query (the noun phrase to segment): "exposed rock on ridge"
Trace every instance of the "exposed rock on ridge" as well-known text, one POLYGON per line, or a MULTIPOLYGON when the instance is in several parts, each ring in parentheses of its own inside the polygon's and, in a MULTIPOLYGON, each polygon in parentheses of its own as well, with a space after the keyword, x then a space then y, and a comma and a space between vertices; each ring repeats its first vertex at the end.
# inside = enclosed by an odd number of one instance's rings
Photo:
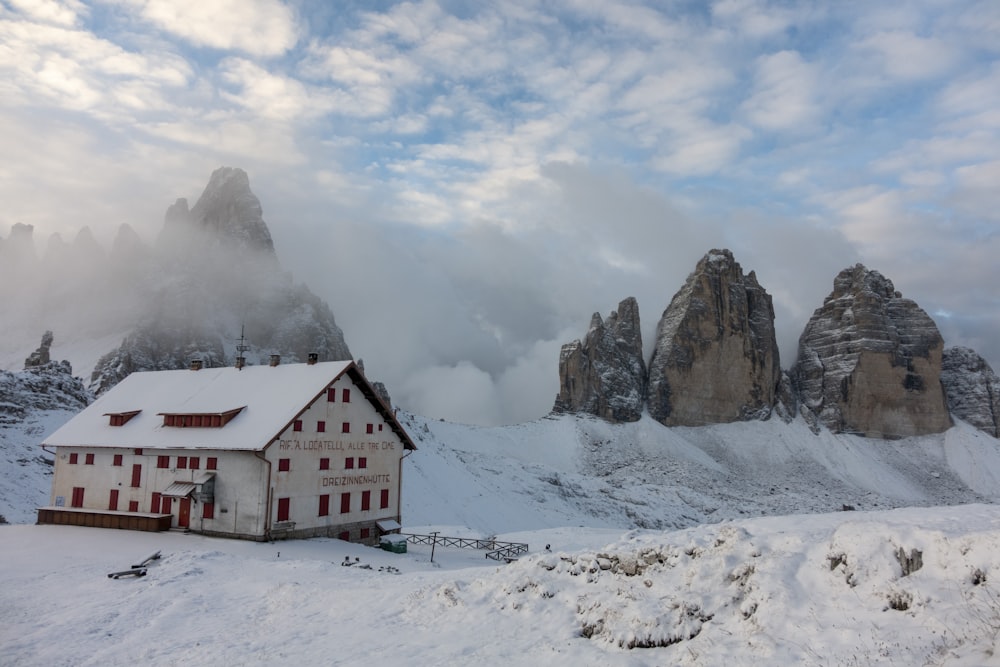
POLYGON ((835 278, 833 291, 814 313, 800 338, 798 358, 790 374, 800 399, 802 414, 816 426, 817 422, 834 432, 848 432, 877 438, 895 438, 945 431, 951 423, 940 379, 943 341, 933 320, 911 300, 903 298, 886 277, 859 264, 842 272, 835 278))
POLYGON ((657 330, 655 348, 649 364, 648 407, 651 416, 664 424, 693 426, 770 417, 781 375, 779 355, 773 326, 774 312, 770 295, 758 284, 754 271, 745 276, 729 250, 712 250, 702 258, 662 315, 657 330))
POLYGON ((593 414, 611 422, 637 421, 641 417, 645 393, 646 369, 643 357, 638 305, 634 296, 619 302, 617 310, 610 313, 606 323, 597 312, 592 317, 590 328, 583 341, 578 340, 562 346, 559 365, 560 389, 553 411, 593 414))
POLYGON ((994 437, 1000 437, 1000 379, 986 361, 976 351, 963 347, 954 347, 943 350, 941 380, 946 394, 948 406, 952 414, 994 437))

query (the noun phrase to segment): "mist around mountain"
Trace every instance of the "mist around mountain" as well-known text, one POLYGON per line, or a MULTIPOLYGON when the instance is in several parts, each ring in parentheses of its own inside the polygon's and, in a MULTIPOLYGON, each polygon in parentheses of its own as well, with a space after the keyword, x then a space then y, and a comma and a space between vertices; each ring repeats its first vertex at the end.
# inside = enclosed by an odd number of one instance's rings
POLYGON ((94 391, 100 394, 133 371, 183 368, 198 357, 209 367, 233 363, 243 333, 248 364, 266 363, 271 354, 280 354, 286 361, 303 361, 313 352, 322 360, 350 359, 351 353, 329 306, 282 267, 245 171, 224 167, 215 171, 193 208, 182 198, 167 208, 161 233, 151 245, 143 242, 128 224, 122 224, 109 251, 101 247, 85 227, 70 243, 53 234, 40 254, 36 252, 31 225, 15 225, 0 245, 0 282, 17 287, 0 292, 0 312, 5 313, 0 338, 0 367, 18 369, 27 349, 46 330, 54 332, 58 347, 94 391))

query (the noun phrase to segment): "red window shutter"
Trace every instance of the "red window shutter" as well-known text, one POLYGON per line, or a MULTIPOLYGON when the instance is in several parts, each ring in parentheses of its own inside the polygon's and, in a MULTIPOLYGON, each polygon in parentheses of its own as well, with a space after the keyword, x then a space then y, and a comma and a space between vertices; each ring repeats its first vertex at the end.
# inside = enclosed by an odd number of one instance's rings
POLYGON ((290 470, 290 458, 283 458, 279 459, 279 463, 278 470, 281 472, 286 472, 290 470))
POLYGON ((111 489, 109 497, 109 504, 108 509, 111 511, 118 511, 119 489, 111 489))
POLYGON ((293 431, 299 432, 302 431, 302 420, 295 420, 293 423, 293 431))
POLYGON ((329 494, 324 494, 319 496, 319 503, 318 516, 329 516, 329 502, 330 498, 329 494))
POLYGON ((130 501, 129 502, 129 507, 128 511, 131 512, 138 512, 139 510, 139 502, 134 500, 130 501))
POLYGON ((203 519, 214 519, 214 503, 203 503, 203 519))
POLYGON ((380 433, 383 429, 383 424, 380 423, 378 426, 378 430, 380 433))
POLYGON ((74 487, 72 491, 71 507, 78 508, 82 508, 84 500, 84 491, 85 491, 83 487, 74 487))
POLYGON ((117 466, 119 467, 123 465, 123 455, 121 454, 115 454, 113 457, 113 466, 117 466))
POLYGON ((329 470, 330 458, 321 458, 319 462, 319 470, 329 470))
POLYGON ((277 521, 285 521, 289 520, 290 512, 290 498, 279 498, 278 500, 277 521))
POLYGON ((370 423, 369 422, 366 426, 366 433, 369 434, 373 434, 374 430, 374 424, 370 423))
POLYGON ((157 458, 157 469, 165 469, 169 468, 169 462, 170 456, 159 455, 157 458))
POLYGON ((354 469, 354 457, 347 457, 345 460, 345 469, 354 469))
POLYGON ((361 469, 367 468, 367 458, 365 457, 359 457, 358 462, 358 468, 361 469))
POLYGON ((207 457, 206 464, 206 470, 217 470, 217 457, 207 457))
POLYGON ((325 428, 326 424, 325 421, 318 421, 317 424, 317 432, 325 432, 325 428))
POLYGON ((140 487, 141 477, 141 472, 142 468, 141 464, 133 464, 132 469, 131 483, 130 487, 136 488, 140 487))
POLYGON ((176 467, 179 469, 187 469, 187 456, 177 456, 177 463, 176 467))
POLYGON ((144 453, 143 452, 142 448, 135 448, 134 450, 134 454, 137 455, 141 455, 144 453))
POLYGON ((342 391, 342 402, 346 403, 350 402, 350 389, 345 387, 342 391))
POLYGON ((368 528, 361 528, 360 531, 360 537, 361 539, 365 539, 369 538, 370 534, 370 529, 368 528))
POLYGON ((382 489, 380 493, 380 508, 384 509, 389 507, 389 489, 382 489))
POLYGON ((78 453, 70 453, 69 456, 68 463, 71 464, 77 464, 78 462, 78 453))
POLYGON ((170 514, 172 506, 172 497, 162 497, 161 502, 161 514, 170 514))
POLYGON ((350 422, 343 422, 342 425, 342 433, 350 433, 350 422))
POLYGON ((336 394, 336 388, 327 388, 327 402, 335 402, 336 394))
POLYGON ((200 465, 200 457, 189 457, 189 465, 190 469, 195 470, 199 469, 200 465))
POLYGON ((371 491, 366 490, 362 492, 361 509, 362 511, 366 511, 370 510, 370 505, 371 491))
POLYGON ((341 504, 340 511, 342 514, 350 512, 350 498, 351 494, 348 492, 341 494, 341 504))
POLYGON ((151 513, 160 513, 161 501, 161 494, 157 492, 152 493, 151 506, 151 513))
POLYGON ((93 465, 95 456, 93 453, 88 453, 86 454, 85 455, 85 464, 88 465, 93 465))
POLYGON ((338 538, 341 540, 346 541, 350 541, 350 532, 348 531, 344 531, 340 533, 339 532, 338 538))

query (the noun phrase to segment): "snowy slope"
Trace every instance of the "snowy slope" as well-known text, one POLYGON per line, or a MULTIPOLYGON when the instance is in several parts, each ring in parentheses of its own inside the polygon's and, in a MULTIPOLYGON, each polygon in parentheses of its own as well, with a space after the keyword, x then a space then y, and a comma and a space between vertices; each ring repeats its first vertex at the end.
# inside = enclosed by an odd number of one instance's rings
POLYGON ((406 459, 404 473, 404 518, 409 524, 459 524, 488 533, 561 526, 675 528, 748 516, 837 511, 847 506, 860 510, 994 501, 1000 494, 1000 442, 962 423, 943 434, 885 441, 822 432, 815 436, 800 419, 788 425, 777 420, 687 428, 666 428, 647 417, 636 423, 612 425, 600 420, 559 416, 508 427, 472 427, 404 415, 404 420, 419 449, 406 459))
POLYGON ((395 554, 327 538, 263 544, 171 533, 149 533, 56 526, 0 526, 0 566, 4 604, 0 606, 0 653, 7 666, 224 664, 229 665, 512 665, 632 666, 675 665, 976 665, 1000 665, 1000 507, 972 506, 764 518, 710 524, 675 532, 564 528, 499 536, 530 542, 533 552, 508 566, 484 560, 478 552, 438 547, 432 564, 429 547, 411 545, 408 554, 395 554), (159 550, 163 554, 143 578, 113 580, 105 576, 159 550), (903 570, 908 557, 921 567, 903 570))

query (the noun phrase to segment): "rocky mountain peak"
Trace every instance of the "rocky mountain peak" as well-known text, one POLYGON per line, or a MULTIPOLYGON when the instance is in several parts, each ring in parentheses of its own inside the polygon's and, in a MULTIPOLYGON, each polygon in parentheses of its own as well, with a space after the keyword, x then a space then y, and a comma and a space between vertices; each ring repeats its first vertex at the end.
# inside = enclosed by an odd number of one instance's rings
POLYGON ((943 350, 941 380, 945 391, 949 408, 952 414, 994 437, 1000 438, 1000 379, 986 361, 975 351, 965 347, 954 347, 943 350))
POLYGON ((641 417, 645 392, 646 369, 643 357, 638 305, 634 296, 619 302, 618 310, 610 312, 606 322, 598 312, 593 314, 588 332, 582 341, 578 340, 562 346, 559 365, 560 389, 553 411, 592 414, 612 422, 636 421, 641 417))
POLYGON ((834 281, 834 290, 812 316, 800 338, 798 358, 790 374, 801 401, 802 412, 817 428, 820 423, 835 432, 851 432, 873 437, 893 438, 939 432, 948 428, 951 423, 940 379, 943 341, 933 320, 911 300, 903 298, 886 277, 859 264, 840 272, 834 281))
POLYGON ((650 415, 665 425, 698 425, 770 417, 780 379, 780 360, 773 326, 774 314, 771 297, 759 284, 754 272, 745 275, 729 249, 713 249, 702 258, 664 312, 658 324, 654 351, 649 364, 648 405, 650 415))
POLYGON ((211 247, 223 246, 238 252, 253 251, 273 258, 275 254, 272 238, 262 215, 262 208, 259 200, 250 189, 249 177, 243 169, 228 167, 221 167, 213 172, 208 183, 195 205, 189 209, 187 199, 179 198, 167 210, 159 245, 168 249, 186 249, 192 233, 200 233, 205 235, 211 247))

